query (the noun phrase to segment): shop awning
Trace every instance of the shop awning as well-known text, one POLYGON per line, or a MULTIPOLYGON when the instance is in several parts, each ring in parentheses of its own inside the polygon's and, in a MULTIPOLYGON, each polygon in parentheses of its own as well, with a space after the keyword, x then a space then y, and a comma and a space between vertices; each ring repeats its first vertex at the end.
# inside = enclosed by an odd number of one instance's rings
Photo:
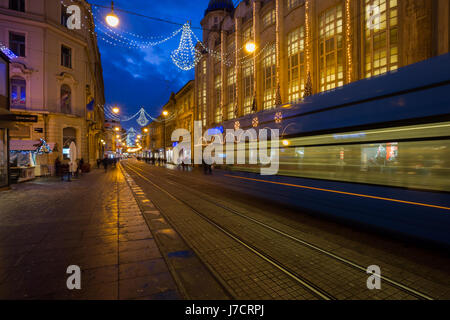
MULTIPOLYGON (((41 141, 37 140, 10 140, 10 151, 37 151, 41 143, 41 141)), ((55 147, 55 143, 48 143, 49 146, 52 151, 55 147)))

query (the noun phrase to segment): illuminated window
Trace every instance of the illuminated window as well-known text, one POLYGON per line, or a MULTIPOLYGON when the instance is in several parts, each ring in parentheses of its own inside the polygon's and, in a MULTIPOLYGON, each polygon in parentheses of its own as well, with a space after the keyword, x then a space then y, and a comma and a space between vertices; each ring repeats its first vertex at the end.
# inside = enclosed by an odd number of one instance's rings
POLYGON ((228 104, 227 113, 227 119, 229 120, 234 118, 234 111, 236 104, 236 71, 234 67, 232 67, 228 69, 227 78, 227 99, 228 104))
POLYGON ((254 93, 254 63, 252 59, 249 59, 244 62, 242 73, 243 79, 243 83, 244 111, 244 115, 250 114, 252 106, 254 93))
POLYGON ((302 1, 304 2, 304 0, 292 0, 287 0, 287 6, 288 10, 290 10, 298 6, 302 3, 302 1))
POLYGON ((365 76, 369 77, 381 74, 398 68, 399 59, 398 52, 398 0, 365 0, 365 4, 366 8, 365 13, 365 76))
POLYGON ((216 76, 215 81, 215 123, 221 123, 222 121, 221 99, 221 97, 222 83, 221 76, 220 74, 216 76))
POLYGON ((26 106, 26 82, 23 78, 17 77, 13 77, 10 84, 11 88, 11 107, 16 108, 25 108, 26 106))
POLYGON ((275 9, 273 9, 267 13, 263 16, 263 28, 267 27, 275 23, 276 18, 276 14, 275 9))
POLYGON ((206 60, 203 60, 202 63, 202 74, 205 75, 206 75, 207 71, 207 65, 206 60))
POLYGON ((263 59, 262 63, 263 69, 263 90, 264 94, 263 103, 263 108, 268 109, 273 108, 275 104, 276 72, 276 54, 274 46, 270 46, 265 50, 263 59))
POLYGON ((207 91, 206 77, 207 71, 207 66, 206 59, 203 59, 199 65, 198 76, 198 100, 197 119, 201 121, 203 126, 206 126, 206 117, 207 99, 206 95, 207 91))
POLYGON ((288 80, 288 88, 289 102, 294 102, 300 99, 303 95, 305 84, 306 73, 305 64, 305 37, 304 26, 296 29, 288 34, 288 80))
POLYGON ((344 85, 344 61, 343 18, 343 14, 342 5, 338 5, 325 11, 320 17, 319 22, 320 30, 319 51, 320 59, 319 63, 320 75, 320 90, 323 91, 329 90, 344 85))
POLYGON ((253 29, 252 27, 248 27, 248 28, 244 30, 243 34, 243 38, 244 42, 245 43, 250 40, 253 40, 253 29))

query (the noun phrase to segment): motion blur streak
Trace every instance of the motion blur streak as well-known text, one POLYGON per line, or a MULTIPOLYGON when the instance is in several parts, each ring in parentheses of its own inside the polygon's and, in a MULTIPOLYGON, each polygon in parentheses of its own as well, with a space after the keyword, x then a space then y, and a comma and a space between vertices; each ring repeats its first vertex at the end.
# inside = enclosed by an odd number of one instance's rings
POLYGON ((414 202, 400 200, 380 197, 368 195, 353 193, 327 189, 318 188, 306 186, 291 184, 279 182, 263 180, 244 177, 231 175, 225 175, 225 176, 237 179, 247 180, 252 181, 268 183, 280 185, 307 189, 319 191, 329 192, 341 194, 354 196, 374 199, 395 202, 409 204, 414 205, 434 208, 446 210, 450 210, 449 207, 438 206, 429 204, 414 202))

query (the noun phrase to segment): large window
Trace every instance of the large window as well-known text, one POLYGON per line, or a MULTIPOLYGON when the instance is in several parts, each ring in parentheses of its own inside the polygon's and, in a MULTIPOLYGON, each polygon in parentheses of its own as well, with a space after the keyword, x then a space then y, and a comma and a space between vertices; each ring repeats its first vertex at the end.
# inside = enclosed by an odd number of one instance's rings
MULTIPOLYGON (((7 97, 8 89, 8 80, 9 78, 7 61, 0 57, 0 96, 7 97)), ((4 106, 0 104, 0 108, 4 107, 6 106, 4 106)), ((2 103, 1 100, 0 103, 2 103)))
POLYGON ((12 32, 9 33, 9 38, 10 50, 16 55, 20 57, 25 57, 25 35, 19 34, 12 32))
POLYGON ((198 120, 202 120, 202 125, 206 127, 206 120, 207 116, 206 112, 207 106, 207 96, 206 98, 207 90, 206 78, 207 72, 207 65, 206 60, 203 60, 200 65, 199 76, 199 80, 198 101, 198 116, 197 114, 198 120))
POLYGON ((62 85, 61 88, 60 92, 61 98, 60 97, 61 112, 64 113, 69 114, 72 112, 71 103, 71 90, 69 86, 67 85, 62 85))
POLYGON ((275 23, 276 19, 276 13, 275 9, 273 9, 267 13, 263 16, 263 28, 267 27, 275 23))
POLYGON ((14 108, 25 108, 26 106, 26 82, 23 78, 17 77, 13 77, 11 80, 11 107, 14 108))
POLYGON ((319 47, 320 61, 319 65, 320 71, 320 90, 323 91, 329 90, 335 88, 344 84, 344 60, 343 19, 343 13, 342 4, 326 10, 320 17, 319 21, 320 29, 320 36, 319 47))
POLYGON ((288 10, 290 10, 298 6, 303 3, 304 3, 304 0, 287 0, 287 6, 288 10))
POLYGON ((234 67, 230 67, 228 70, 227 75, 227 101, 228 105, 227 112, 227 119, 229 120, 235 118, 234 111, 234 110, 236 106, 236 71, 234 67))
POLYGON ((365 0, 365 63, 365 76, 369 77, 381 74, 398 68, 398 0, 365 0))
POLYGON ((221 102, 221 98, 222 84, 221 76, 220 74, 215 77, 215 123, 221 123, 222 121, 222 112, 221 108, 222 108, 221 102))
POLYGON ((9 9, 18 11, 25 12, 25 0, 9 0, 9 9))
POLYGON ((246 28, 243 33, 243 37, 244 43, 250 40, 253 40, 253 29, 251 25, 250 27, 246 28))
POLYGON ((0 128, 0 187, 4 187, 8 185, 8 166, 7 141, 7 137, 6 130, 0 128))
POLYGON ((300 99, 303 95, 305 84, 306 73, 305 68, 305 39, 304 26, 296 29, 288 34, 288 51, 288 96, 289 102, 294 102, 300 99))
POLYGON ((274 46, 268 46, 264 53, 263 62, 262 60, 263 70, 263 91, 264 95, 263 100, 263 109, 269 109, 274 107, 275 103, 276 75, 276 54, 274 46))
POLYGON ((254 67, 253 69, 254 64, 253 59, 248 59, 244 62, 243 67, 242 73, 243 79, 243 83, 244 111, 244 115, 247 115, 251 113, 252 103, 253 103, 254 91, 254 67))
POLYGON ((66 46, 62 45, 61 48, 61 65, 68 68, 72 68, 72 49, 66 46))

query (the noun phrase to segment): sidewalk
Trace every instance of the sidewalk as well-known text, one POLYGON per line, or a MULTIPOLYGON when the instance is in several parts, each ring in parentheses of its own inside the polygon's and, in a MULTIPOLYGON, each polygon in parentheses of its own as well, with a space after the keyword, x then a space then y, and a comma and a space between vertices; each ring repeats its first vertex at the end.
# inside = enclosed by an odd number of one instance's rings
POLYGON ((11 191, 0 192, 0 299, 177 299, 181 298, 174 281, 134 198, 132 193, 119 169, 112 169, 107 173, 97 169, 70 183, 53 178, 38 180, 26 184, 14 185, 11 191), (67 290, 66 282, 70 275, 65 272, 70 265, 79 265, 82 271, 81 280, 81 290, 67 290))

